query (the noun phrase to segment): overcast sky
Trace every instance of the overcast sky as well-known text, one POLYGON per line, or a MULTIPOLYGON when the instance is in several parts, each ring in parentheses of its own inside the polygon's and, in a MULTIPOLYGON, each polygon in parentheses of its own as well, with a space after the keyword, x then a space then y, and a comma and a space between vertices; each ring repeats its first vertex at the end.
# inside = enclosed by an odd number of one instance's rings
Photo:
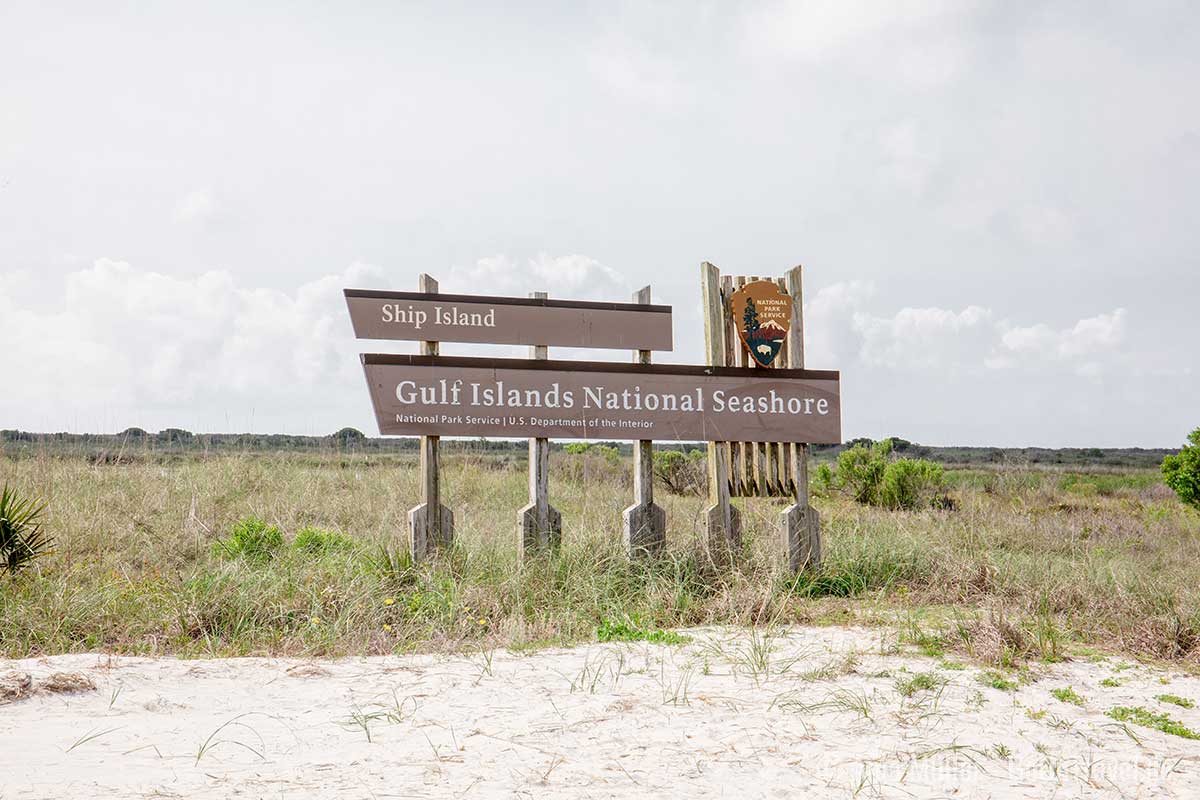
POLYGON ((2 3, 0 25, 0 428, 111 432, 130 426, 323 434, 348 424, 377 434, 357 353, 367 349, 415 353, 415 344, 354 342, 340 290, 345 286, 415 290, 418 272, 434 274, 446 291, 624 300, 643 283, 674 310, 675 351, 655 360, 699 364, 703 347, 698 263, 709 259, 727 273, 773 275, 804 264, 809 367, 842 370, 844 437, 898 435, 929 444, 1175 447, 1200 420, 1200 6, 1194 3, 834 2, 752 3, 286 3, 2 3))

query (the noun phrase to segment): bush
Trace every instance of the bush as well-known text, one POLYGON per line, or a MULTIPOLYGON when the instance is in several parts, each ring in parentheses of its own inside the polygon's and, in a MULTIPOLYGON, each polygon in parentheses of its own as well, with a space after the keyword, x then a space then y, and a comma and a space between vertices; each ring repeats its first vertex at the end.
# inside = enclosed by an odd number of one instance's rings
POLYGON ((351 550, 355 547, 353 541, 339 532, 325 530, 310 526, 302 529, 295 537, 294 546, 297 550, 314 555, 322 555, 334 552, 351 550))
POLYGON ((686 453, 675 450, 654 451, 653 460, 654 476, 663 484, 668 491, 676 495, 699 494, 703 492, 706 484, 705 463, 705 453, 701 450, 692 450, 686 453))
POLYGON ((255 560, 271 559, 284 543, 283 535, 277 527, 268 525, 258 517, 248 517, 237 523, 226 539, 217 541, 214 546, 215 551, 230 557, 240 557, 255 560))
POLYGON ((45 504, 29 498, 22 498, 6 484, 0 496, 0 562, 9 574, 14 574, 37 558, 49 552, 54 539, 45 534, 42 524, 45 504))
POLYGON ((945 481, 943 468, 937 463, 922 459, 899 459, 889 462, 888 457, 892 451, 892 439, 868 445, 857 444, 839 454, 836 473, 826 465, 819 465, 816 475, 817 491, 826 491, 835 487, 845 490, 859 503, 881 506, 893 509, 914 509, 927 506, 950 507, 953 502, 942 493, 945 481))
POLYGON ((1196 428, 1188 437, 1190 444, 1183 447, 1178 454, 1165 456, 1161 468, 1166 484, 1176 492, 1182 502, 1200 510, 1200 428, 1196 428))
POLYGON ((811 490, 814 495, 822 497, 826 497, 835 488, 835 476, 832 468, 827 462, 818 464, 811 480, 811 490))
POLYGON ((941 465, 922 459, 901 459, 886 465, 879 492, 881 505, 891 509, 912 509, 933 505, 944 484, 944 472, 941 465))
POLYGON ((857 444, 839 454, 836 474, 837 484, 840 488, 847 489, 856 502, 872 505, 878 505, 880 501, 880 491, 887 465, 887 457, 891 450, 890 439, 870 445, 857 444))

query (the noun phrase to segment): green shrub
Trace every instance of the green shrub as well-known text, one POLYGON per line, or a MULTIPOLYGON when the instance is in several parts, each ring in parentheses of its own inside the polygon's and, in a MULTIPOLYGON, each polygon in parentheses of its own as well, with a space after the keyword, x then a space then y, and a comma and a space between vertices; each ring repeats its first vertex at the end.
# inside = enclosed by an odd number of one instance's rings
POLYGON ((893 509, 913 509, 931 505, 944 485, 944 472, 941 465, 924 459, 902 459, 889 463, 885 468, 879 490, 879 500, 881 505, 893 509))
POLYGON ((9 574, 14 574, 37 558, 49 552, 54 539, 45 534, 42 523, 45 504, 29 498, 22 498, 6 484, 0 496, 0 562, 9 574))
POLYGON ((880 491, 887 465, 887 457, 891 450, 890 439, 869 446, 858 444, 839 454, 836 475, 837 485, 841 488, 848 490, 855 501, 865 504, 879 505, 880 491))
POLYGON ((1178 454, 1165 456, 1161 468, 1166 484, 1176 492, 1182 502, 1200 510, 1200 428, 1196 428, 1188 437, 1190 445, 1184 445, 1178 454))
POLYGON ((930 506, 951 507, 953 502, 944 495, 945 478, 942 466, 929 460, 904 458, 888 461, 892 450, 892 439, 868 445, 857 444, 839 454, 836 473, 824 465, 818 467, 816 485, 819 492, 835 487, 845 490, 859 503, 886 507, 892 509, 913 509, 930 506))
POLYGON ((700 494, 704 489, 706 481, 704 452, 700 450, 692 450, 686 454, 676 450, 655 451, 653 458, 653 468, 655 477, 672 493, 677 495, 700 494))
POLYGON ((242 520, 235 525, 226 539, 218 540, 214 545, 214 551, 229 557, 239 557, 255 560, 271 559, 284 543, 283 535, 277 527, 268 525, 260 519, 252 516, 242 520))
POLYGON ((585 442, 572 442, 564 445, 563 449, 565 453, 573 455, 579 455, 587 452, 591 447, 591 443, 585 442))
POLYGON ((821 463, 817 465, 810 482, 810 489, 814 495, 823 497, 828 495, 835 485, 835 476, 832 467, 827 463, 821 463))
POLYGON ((339 532, 308 526, 297 533, 293 545, 297 550, 315 555, 321 555, 334 552, 353 550, 354 546, 353 541, 339 532))

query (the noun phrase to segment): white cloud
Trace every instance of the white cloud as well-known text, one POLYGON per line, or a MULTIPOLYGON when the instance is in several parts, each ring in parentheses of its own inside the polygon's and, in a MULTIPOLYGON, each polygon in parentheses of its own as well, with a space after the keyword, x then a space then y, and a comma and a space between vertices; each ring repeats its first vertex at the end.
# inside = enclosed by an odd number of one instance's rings
POLYGON ((576 254, 554 257, 544 253, 523 262, 516 261, 502 254, 480 259, 471 267, 454 267, 439 287, 443 292, 523 296, 535 291, 545 291, 552 297, 573 299, 622 300, 631 294, 631 284, 622 274, 592 258, 576 254))
POLYGON ((815 367, 860 364, 875 368, 935 372, 946 375, 977 372, 982 368, 1040 370, 1066 367, 1079 376, 1094 377, 1103 374, 1108 367, 1129 360, 1121 347, 1125 340, 1127 311, 1120 309, 1079 320, 1069 327, 1057 329, 1046 323, 1021 326, 999 319, 991 308, 972 304, 960 310, 933 307, 919 308, 906 307, 886 314, 867 310, 876 290, 870 282, 852 281, 833 284, 818 291, 805 308, 807 360, 815 367))
POLYGON ((174 414, 190 420, 231 411, 241 415, 252 409, 263 409, 267 419, 276 414, 294 420, 298 401, 311 409, 329 405, 331 384, 345 384, 359 368, 340 290, 346 286, 379 283, 380 271, 362 264, 287 291, 240 287, 229 272, 211 271, 192 277, 177 277, 137 269, 125 262, 101 258, 90 268, 68 275, 61 305, 45 312, 18 306, 0 283, 0 333, 11 368, 24 379, 9 386, 0 401, 0 413, 12 420, 47 419, 60 428, 66 419, 82 419, 85 429, 96 430, 96 420, 114 418, 125 424, 147 424, 146 419, 174 414))
POLYGON ((980 361, 980 357, 995 334, 991 322, 992 312, 988 309, 972 305, 958 312, 939 308, 904 308, 888 318, 861 312, 854 315, 854 327, 861 340, 860 357, 867 365, 906 369, 941 370, 953 367, 971 367, 980 361))

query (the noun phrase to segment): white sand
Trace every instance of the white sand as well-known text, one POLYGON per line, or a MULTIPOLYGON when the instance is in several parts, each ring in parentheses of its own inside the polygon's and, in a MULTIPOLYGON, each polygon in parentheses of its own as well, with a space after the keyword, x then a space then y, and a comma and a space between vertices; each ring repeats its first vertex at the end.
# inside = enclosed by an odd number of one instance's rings
POLYGON ((1039 666, 1040 679, 1011 693, 977 683, 978 668, 943 670, 936 659, 897 650, 890 634, 856 629, 790 629, 772 641, 771 674, 763 675, 751 633, 728 630, 697 631, 688 646, 600 645, 522 655, 496 651, 489 665, 483 655, 382 657, 319 662, 273 659, 187 661, 83 655, 0 662, 0 674, 12 669, 32 673, 35 686, 53 672, 82 671, 94 680, 97 690, 73 695, 42 693, 0 707, 0 798, 259 797, 395 798, 400 797, 713 797, 1200 798, 1200 743, 1145 728, 1118 725, 1103 713, 1113 705, 1142 705, 1200 730, 1200 709, 1184 709, 1152 699, 1165 691, 1200 701, 1200 678, 1113 660, 1039 666), (943 688, 902 697, 896 679, 934 670, 950 681, 943 688), (1082 709, 1054 699, 1049 690, 1069 685, 1087 700, 1082 709), (1123 685, 1103 688, 1099 681, 1116 676, 1123 685))

